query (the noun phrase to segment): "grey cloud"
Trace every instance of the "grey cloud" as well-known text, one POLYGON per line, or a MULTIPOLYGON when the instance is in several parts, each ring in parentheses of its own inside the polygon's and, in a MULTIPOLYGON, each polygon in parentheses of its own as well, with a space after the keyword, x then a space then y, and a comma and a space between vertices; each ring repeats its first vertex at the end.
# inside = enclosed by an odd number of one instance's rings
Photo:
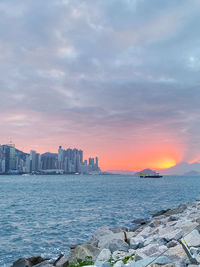
MULTIPOLYGON (((2 114, 16 112, 22 108, 29 114, 36 112, 37 116, 41 116, 41 120, 31 122, 28 127, 28 131, 37 124, 44 126, 48 124, 48 129, 52 134, 58 130, 62 132, 69 130, 70 126, 77 132, 81 129, 92 131, 93 135, 103 132, 102 127, 106 128, 107 134, 118 128, 120 132, 130 133, 136 128, 140 131, 146 127, 163 131, 169 128, 180 133, 189 144, 199 135, 199 118, 192 115, 199 113, 199 101, 200 97, 199 84, 200 53, 199 46, 200 38, 198 32, 199 27, 198 12, 200 7, 196 1, 164 1, 155 0, 151 1, 106 0, 40 1, 35 0, 27 1, 23 0, 16 6, 16 0, 8 0, 0 2, 0 97, 2 101, 0 108, 2 114), (52 126, 46 122, 47 117, 54 119, 52 126)), ((12 129, 21 125, 14 125, 12 129)))

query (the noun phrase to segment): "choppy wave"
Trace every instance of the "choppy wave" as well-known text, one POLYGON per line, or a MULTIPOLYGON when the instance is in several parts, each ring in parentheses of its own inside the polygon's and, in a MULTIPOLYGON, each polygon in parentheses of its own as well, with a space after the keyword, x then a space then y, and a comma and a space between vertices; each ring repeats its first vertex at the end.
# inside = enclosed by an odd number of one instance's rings
POLYGON ((68 251, 69 245, 80 243, 88 239, 97 228, 103 225, 122 225, 131 226, 131 221, 136 218, 141 217, 147 217, 150 212, 158 211, 159 209, 172 208, 181 203, 192 201, 199 198, 200 177, 165 177, 162 179, 141 179, 136 177, 119 175, 93 176, 71 176, 30 176, 26 177, 18 176, 0 176, 0 266, 6 267, 10 266, 12 262, 20 257, 29 257, 35 255, 41 255, 47 257, 52 257, 64 252, 68 251))

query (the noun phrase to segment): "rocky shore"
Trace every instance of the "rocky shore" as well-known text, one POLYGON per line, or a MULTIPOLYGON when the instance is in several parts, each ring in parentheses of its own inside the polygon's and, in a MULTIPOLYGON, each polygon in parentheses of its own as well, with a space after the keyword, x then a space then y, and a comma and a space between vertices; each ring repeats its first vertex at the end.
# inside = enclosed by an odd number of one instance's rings
POLYGON ((101 267, 128 267, 161 266, 170 267, 175 266, 179 267, 190 266, 200 266, 200 199, 198 201, 181 205, 175 209, 162 210, 156 214, 152 214, 152 218, 149 222, 143 219, 134 220, 132 224, 136 225, 131 229, 122 226, 116 227, 112 227, 104 226, 98 229, 86 243, 71 248, 69 255, 61 255, 56 259, 44 259, 40 257, 33 257, 28 259, 24 258, 20 259, 13 263, 12 267, 64 267, 94 266, 101 267), (190 250, 184 248, 180 241, 184 239, 190 250))

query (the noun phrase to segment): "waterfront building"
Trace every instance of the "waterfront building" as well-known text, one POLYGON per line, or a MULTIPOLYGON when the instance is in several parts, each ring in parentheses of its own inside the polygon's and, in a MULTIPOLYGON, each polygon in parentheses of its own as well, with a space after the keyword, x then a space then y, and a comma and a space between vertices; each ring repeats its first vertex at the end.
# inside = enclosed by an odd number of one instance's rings
POLYGON ((57 154, 47 152, 47 153, 42 154, 41 157, 41 169, 44 170, 58 169, 57 166, 57 158, 58 158, 57 154))
POLYGON ((35 173, 44 172, 44 170, 49 170, 48 173, 56 170, 60 173, 85 173, 100 172, 98 164, 98 157, 94 158, 89 158, 89 160, 84 160, 83 151, 76 148, 72 149, 71 148, 63 149, 62 146, 59 146, 58 153, 45 153, 41 155, 34 150, 31 150, 29 154, 23 152, 15 148, 15 145, 11 144, 7 145, 0 145, 0 173, 35 173))

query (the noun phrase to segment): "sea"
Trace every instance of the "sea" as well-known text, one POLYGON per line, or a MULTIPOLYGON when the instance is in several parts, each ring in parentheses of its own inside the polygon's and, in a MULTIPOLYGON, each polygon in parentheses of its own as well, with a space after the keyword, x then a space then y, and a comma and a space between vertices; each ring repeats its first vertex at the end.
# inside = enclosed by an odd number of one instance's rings
POLYGON ((105 225, 112 226, 122 226, 133 227, 132 220, 139 218, 147 218, 151 216, 150 213, 164 209, 177 207, 179 204, 194 201, 200 198, 200 177, 168 176, 158 179, 153 178, 143 179, 129 175, 63 175, 33 176, 1 176, 0 177, 0 267, 10 267, 14 261, 21 257, 29 257, 39 255, 46 257, 55 257, 61 253, 68 253, 70 246, 78 244, 88 240, 98 228, 105 225))

